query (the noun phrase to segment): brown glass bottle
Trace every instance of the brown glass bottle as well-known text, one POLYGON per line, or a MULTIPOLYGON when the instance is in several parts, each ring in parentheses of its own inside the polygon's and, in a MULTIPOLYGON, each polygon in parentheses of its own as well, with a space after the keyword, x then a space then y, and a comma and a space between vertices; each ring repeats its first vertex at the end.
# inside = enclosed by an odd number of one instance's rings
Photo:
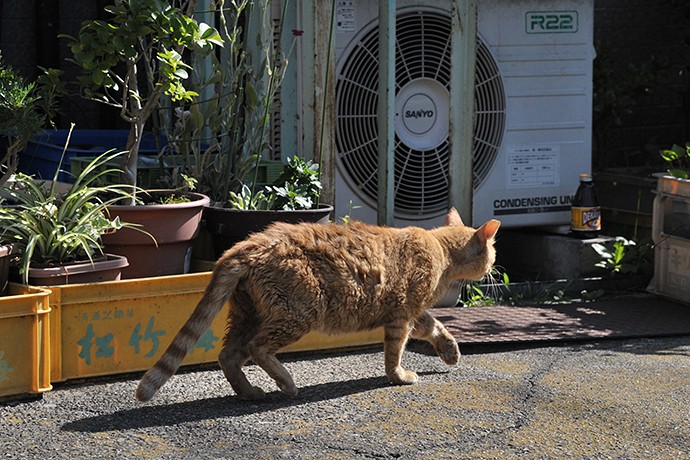
POLYGON ((571 230, 574 236, 585 238, 597 236, 601 229, 601 209, 593 183, 592 178, 589 174, 580 174, 580 183, 573 200, 571 208, 571 230))

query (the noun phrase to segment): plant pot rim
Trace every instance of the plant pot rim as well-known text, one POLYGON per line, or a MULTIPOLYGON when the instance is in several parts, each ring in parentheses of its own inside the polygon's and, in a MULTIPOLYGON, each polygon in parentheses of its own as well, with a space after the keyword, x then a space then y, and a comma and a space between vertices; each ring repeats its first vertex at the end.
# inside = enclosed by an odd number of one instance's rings
POLYGON ((29 278, 37 278, 46 279, 67 276, 73 276, 82 273, 92 271, 95 265, 102 269, 110 269, 123 268, 129 265, 128 261, 126 257, 114 254, 106 253, 103 258, 94 259, 93 262, 87 261, 79 261, 62 265, 47 267, 29 267, 29 278))
POLYGON ((686 179, 677 177, 672 175, 667 172, 657 172, 652 174, 657 179, 661 178, 675 180, 686 182, 690 182, 690 179, 686 179))
POLYGON ((207 209, 216 210, 225 212, 248 213, 280 214, 297 213, 320 213, 328 210, 332 211, 334 206, 327 204, 320 204, 316 207, 308 209, 290 210, 255 210, 237 209, 219 206, 206 206, 207 209))
POLYGON ((124 209, 134 210, 138 208, 142 210, 152 210, 168 208, 172 206, 179 208, 194 208, 202 206, 208 206, 210 203, 210 198, 203 194, 196 192, 181 192, 171 189, 152 189, 145 191, 152 194, 161 193, 178 193, 191 198, 191 201, 187 202, 164 204, 127 205, 122 205, 116 204, 108 205, 108 208, 113 210, 124 209))
POLYGON ((654 176, 657 177, 657 184, 656 193, 662 195, 668 196, 681 197, 686 200, 690 200, 690 179, 686 179, 678 178, 667 173, 659 173, 654 176))

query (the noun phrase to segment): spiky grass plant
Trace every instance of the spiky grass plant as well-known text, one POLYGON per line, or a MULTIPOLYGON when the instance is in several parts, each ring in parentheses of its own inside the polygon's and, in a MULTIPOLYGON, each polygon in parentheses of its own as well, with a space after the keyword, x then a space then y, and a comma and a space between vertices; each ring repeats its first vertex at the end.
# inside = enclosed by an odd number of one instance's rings
POLYGON ((9 206, 0 206, 0 241, 14 244, 20 251, 19 271, 24 283, 28 283, 29 266, 51 266, 82 260, 92 261, 104 255, 100 238, 103 234, 133 225, 119 221, 119 216, 111 219, 108 213, 108 206, 124 198, 131 198, 132 186, 121 184, 103 185, 102 178, 116 170, 107 166, 108 162, 120 156, 122 152, 108 151, 96 157, 80 172, 67 192, 59 193, 57 182, 45 183, 23 173, 16 173, 0 191, 16 204, 9 206))

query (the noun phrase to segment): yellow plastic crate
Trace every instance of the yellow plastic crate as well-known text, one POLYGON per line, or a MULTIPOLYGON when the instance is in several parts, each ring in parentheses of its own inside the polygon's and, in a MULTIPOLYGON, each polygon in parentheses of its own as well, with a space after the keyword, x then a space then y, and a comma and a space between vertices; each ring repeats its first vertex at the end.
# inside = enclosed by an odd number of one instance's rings
MULTIPOLYGON (((53 382, 77 378, 124 373, 148 369, 156 362, 193 311, 211 278, 211 272, 198 273, 87 284, 51 286, 51 377, 53 382)), ((383 330, 371 332, 334 336, 312 333, 282 351, 297 351, 349 347, 382 342, 383 330)), ((228 311, 227 304, 214 320, 209 330, 202 336, 193 352, 183 361, 183 365, 216 362, 222 343, 228 311)))
MULTIPOLYGON (((76 378, 123 373, 147 369, 154 364, 188 318, 201 297, 210 277, 210 273, 189 274, 125 280, 99 283, 51 286, 51 375, 54 382, 76 378)), ((227 309, 227 305, 214 321, 211 327, 198 343, 196 348, 185 360, 184 365, 216 361, 221 346, 227 309)))
POLYGON ((8 399, 45 392, 51 389, 50 378, 49 329, 49 300, 50 290, 14 284, 10 282, 7 296, 0 297, 0 399, 8 399))

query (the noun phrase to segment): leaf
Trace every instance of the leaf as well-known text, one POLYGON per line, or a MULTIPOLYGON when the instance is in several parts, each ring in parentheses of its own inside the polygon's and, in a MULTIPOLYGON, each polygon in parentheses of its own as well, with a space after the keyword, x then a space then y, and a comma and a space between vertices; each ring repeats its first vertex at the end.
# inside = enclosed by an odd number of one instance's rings
POLYGON ((104 79, 104 74, 101 72, 94 72, 92 75, 92 80, 94 84, 99 86, 103 83, 104 79))
POLYGON ((193 131, 199 130, 203 127, 204 123, 204 117, 202 113, 201 114, 201 109, 199 104, 194 104, 190 106, 189 113, 189 118, 187 119, 187 123, 193 131))
POLYGON ((200 36, 201 40, 209 42, 218 46, 222 47, 224 43, 222 38, 216 29, 212 27, 207 24, 202 22, 203 23, 199 23, 199 28, 200 36))
POLYGON ((117 35, 112 38, 112 43, 115 47, 120 49, 125 47, 123 46, 125 46, 123 37, 118 35, 117 35))
POLYGON ((689 179, 690 177, 689 171, 684 169, 678 168, 668 168, 668 173, 674 177, 682 179, 689 179))
POLYGON ((174 73, 178 78, 183 79, 187 79, 189 76, 188 72, 184 69, 182 68, 179 68, 175 69, 174 73))
POLYGON ((666 149, 667 150, 663 150, 660 152, 661 156, 664 160, 669 162, 674 161, 678 159, 678 155, 674 150, 670 150, 666 149))

